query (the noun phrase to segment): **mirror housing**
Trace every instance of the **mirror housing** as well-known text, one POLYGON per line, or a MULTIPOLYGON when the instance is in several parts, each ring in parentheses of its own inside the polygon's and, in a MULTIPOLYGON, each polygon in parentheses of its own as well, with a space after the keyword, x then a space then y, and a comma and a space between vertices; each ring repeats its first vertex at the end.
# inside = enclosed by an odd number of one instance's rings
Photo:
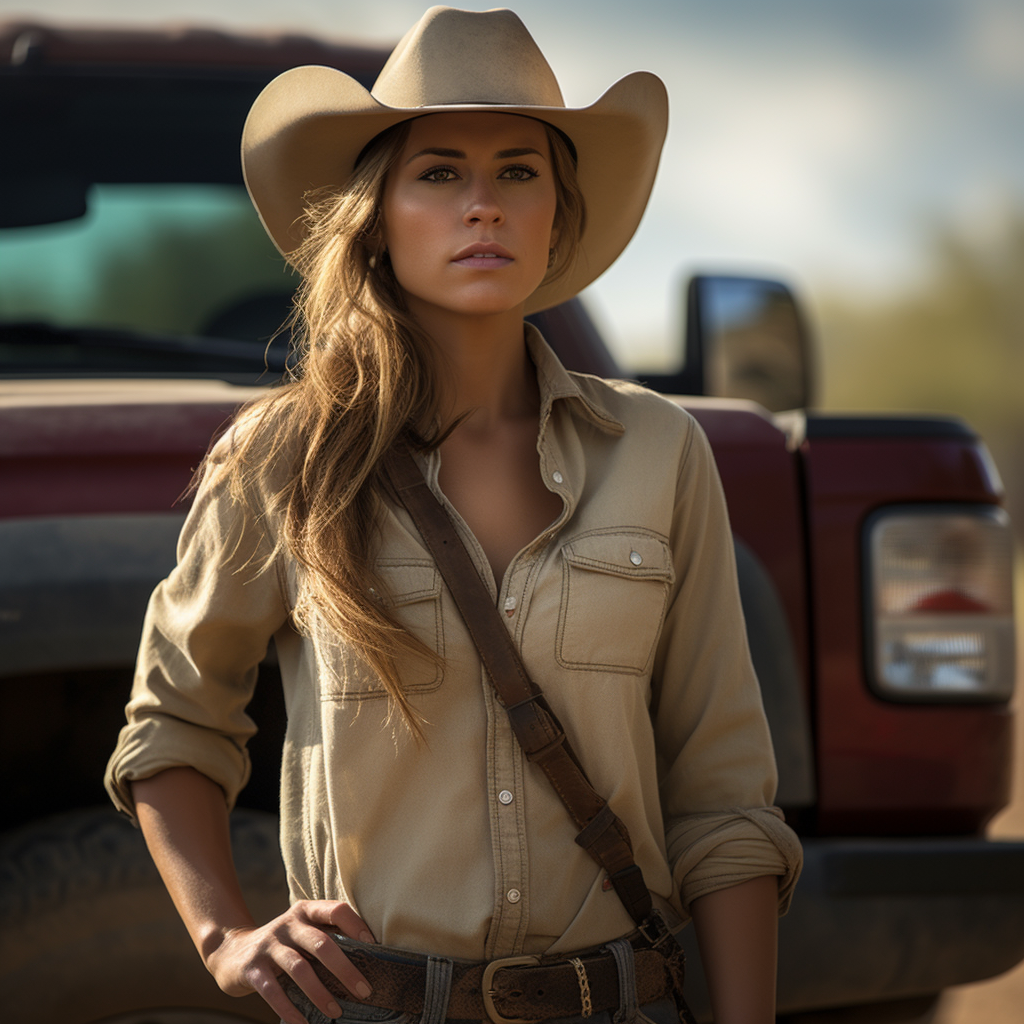
POLYGON ((88 186, 82 181, 69 175, 56 173, 48 175, 26 176, 18 178, 3 177, 3 186, 0 190, 0 229, 31 227, 79 219, 87 213, 88 186))
POLYGON ((687 285, 687 309, 683 367, 675 374, 643 374, 643 382, 659 391, 683 394, 753 400, 773 413, 812 405, 811 346, 803 315, 791 290, 782 282, 750 277, 715 275, 697 275, 687 285))

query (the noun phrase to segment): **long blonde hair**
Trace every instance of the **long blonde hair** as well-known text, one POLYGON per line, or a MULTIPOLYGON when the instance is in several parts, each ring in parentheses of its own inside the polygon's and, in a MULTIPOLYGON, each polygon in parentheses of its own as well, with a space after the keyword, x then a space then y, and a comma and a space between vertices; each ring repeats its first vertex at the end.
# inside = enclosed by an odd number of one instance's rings
MULTIPOLYGON (((372 140, 344 188, 315 194, 307 205, 304 242, 291 258, 302 276, 291 325, 298 340, 297 358, 286 382, 248 406, 225 461, 233 497, 250 523, 278 522, 273 551, 286 551, 303 569, 294 625, 307 634, 320 627, 341 639, 377 674, 389 698, 389 717, 395 713, 419 736, 420 722, 403 689, 396 666, 404 653, 439 661, 439 656, 399 624, 379 596, 387 591, 373 569, 385 489, 381 460, 398 443, 426 451, 439 445, 453 425, 439 422, 437 369, 429 338, 405 310, 402 294, 384 250, 381 207, 384 183, 407 138, 410 122, 404 122, 372 140), (261 508, 254 507, 253 494, 263 495, 261 508)), ((546 124, 556 182, 556 244, 547 281, 567 273, 576 257, 586 214, 569 145, 560 133, 546 124)))

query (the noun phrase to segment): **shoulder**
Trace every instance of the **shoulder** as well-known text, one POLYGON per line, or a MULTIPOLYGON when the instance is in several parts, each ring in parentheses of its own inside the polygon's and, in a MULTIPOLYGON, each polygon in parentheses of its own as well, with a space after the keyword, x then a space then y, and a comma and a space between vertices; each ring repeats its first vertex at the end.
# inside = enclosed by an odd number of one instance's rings
POLYGON ((296 441, 295 417, 290 414, 294 399, 293 387, 283 385, 241 406, 211 448, 208 458, 218 462, 230 461, 238 451, 296 441))
POLYGON ((302 445, 300 434, 292 408, 293 396, 286 385, 241 408, 223 432, 213 443, 206 458, 202 473, 203 480, 227 482, 233 479, 244 480, 244 488, 250 491, 250 500, 275 494, 285 487, 289 479, 294 475, 302 445))
POLYGON ((707 514, 723 505, 724 499, 715 456, 708 438, 697 418, 676 401, 633 382, 573 374, 576 383, 586 400, 620 425, 622 434, 614 441, 615 467, 623 467, 636 488, 663 495, 677 508, 695 509, 708 503, 707 514))
POLYGON ((694 440, 705 441, 703 432, 694 417, 676 401, 633 381, 603 378, 574 372, 570 374, 579 389, 581 395, 591 406, 604 411, 609 418, 621 424, 624 436, 635 442, 649 444, 655 437, 660 445, 684 455, 692 448, 694 440))

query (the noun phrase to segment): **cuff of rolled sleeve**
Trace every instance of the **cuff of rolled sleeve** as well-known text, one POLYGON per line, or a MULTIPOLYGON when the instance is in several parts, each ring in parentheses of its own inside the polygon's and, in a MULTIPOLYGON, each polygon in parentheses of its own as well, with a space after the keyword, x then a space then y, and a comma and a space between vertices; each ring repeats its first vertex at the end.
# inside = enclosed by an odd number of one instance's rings
POLYGON ((715 891, 737 885, 755 878, 770 875, 779 876, 779 916, 788 911, 803 861, 801 845, 794 832, 785 824, 782 813, 777 807, 751 809, 732 808, 725 812, 689 815, 671 827, 666 838, 674 882, 687 916, 694 900, 715 891))
POLYGON ((225 737, 205 734, 201 742, 197 742, 194 726, 169 717, 161 717, 146 722, 125 727, 115 750, 108 763, 104 781, 106 789, 116 808, 137 823, 131 783, 151 777, 166 769, 174 767, 192 767, 218 784, 223 791, 228 809, 232 809, 239 793, 249 779, 250 764, 247 754, 225 737))

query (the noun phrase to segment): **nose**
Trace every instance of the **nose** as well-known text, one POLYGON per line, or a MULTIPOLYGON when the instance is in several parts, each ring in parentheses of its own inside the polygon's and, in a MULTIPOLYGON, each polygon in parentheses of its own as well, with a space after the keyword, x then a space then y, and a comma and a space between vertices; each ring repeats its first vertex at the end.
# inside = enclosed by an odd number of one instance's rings
POLYGON ((474 179, 468 192, 463 221, 468 225, 473 225, 481 223, 494 224, 500 223, 504 216, 499 196, 494 183, 482 176, 474 179))

